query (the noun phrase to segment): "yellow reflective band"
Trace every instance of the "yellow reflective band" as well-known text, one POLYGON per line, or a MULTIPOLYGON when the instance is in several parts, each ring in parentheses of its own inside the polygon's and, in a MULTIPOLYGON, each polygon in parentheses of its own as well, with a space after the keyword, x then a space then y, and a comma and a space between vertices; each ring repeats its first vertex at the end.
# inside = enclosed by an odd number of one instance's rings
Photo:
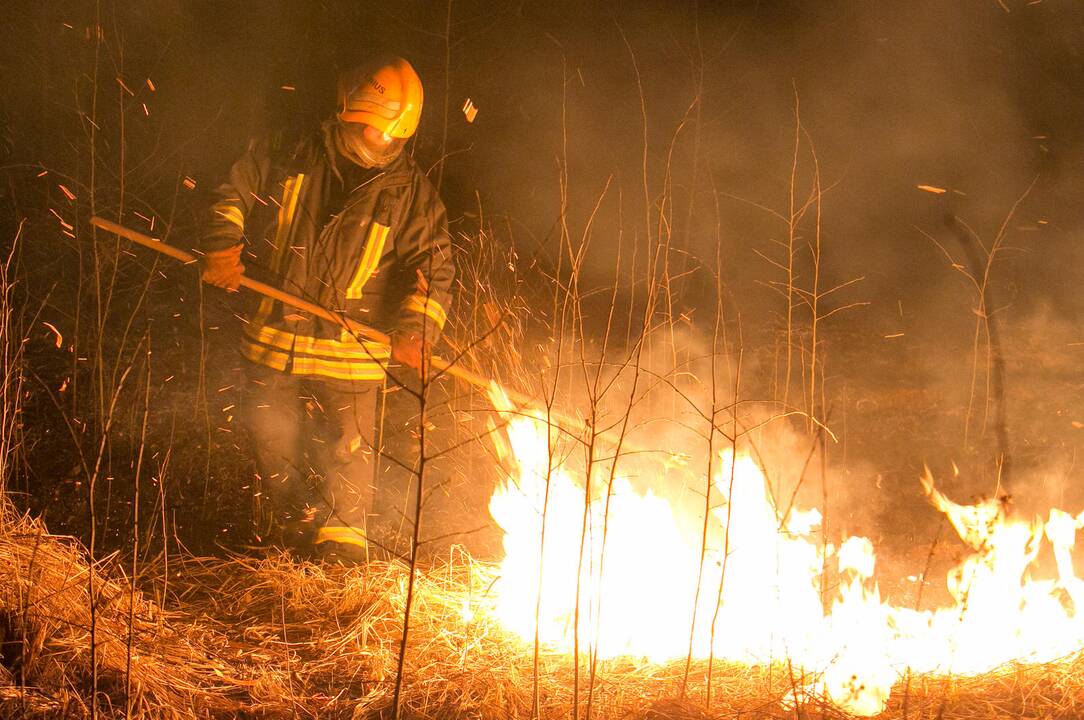
POLYGON ((252 362, 277 370, 281 371, 285 370, 288 359, 288 355, 285 353, 278 352, 266 347, 242 341, 241 352, 243 357, 252 362))
POLYGON ((283 254, 288 236, 296 211, 297 202, 305 175, 300 173, 298 175, 287 177, 284 182, 283 201, 278 213, 278 219, 275 238, 276 256, 283 254))
POLYGON ((353 545, 364 548, 367 546, 367 541, 366 536, 362 530, 351 527, 322 527, 317 531, 314 543, 318 545, 327 542, 335 542, 353 545))
POLYGON ((329 360, 321 358, 299 356, 294 358, 292 369, 292 374, 299 375, 314 375, 343 380, 362 381, 378 381, 385 378, 385 368, 379 364, 362 363, 356 360, 329 360))
POLYGON ((443 328, 447 317, 446 312, 442 306, 435 300, 431 297, 423 295, 412 295, 407 300, 404 306, 405 310, 425 315, 435 322, 439 328, 443 328))
POLYGON ((346 290, 345 297, 349 299, 360 299, 363 295, 363 287, 370 278, 375 270, 383 253, 383 249, 390 229, 388 226, 374 221, 371 226, 361 260, 346 290))
POLYGON ((377 362, 386 361, 390 356, 390 347, 377 342, 357 339, 346 332, 337 340, 298 335, 269 326, 256 327, 251 323, 244 328, 244 334, 251 340, 283 350, 292 350, 296 352, 341 359, 370 360, 377 362))
POLYGON ((214 208, 215 213, 223 217, 228 221, 244 231, 244 218, 243 214, 239 208, 225 201, 216 204, 214 208))
POLYGON ((290 373, 294 375, 317 376, 350 381, 379 381, 385 378, 385 367, 380 363, 354 359, 337 360, 299 356, 293 357, 293 363, 289 363, 290 358, 289 354, 265 346, 243 341, 241 348, 242 355, 249 361, 283 372, 290 365, 290 373))
MULTIPOLYGON (((284 180, 282 201, 278 213, 273 252, 270 265, 275 273, 281 273, 282 260, 286 254, 291 227, 295 216, 298 200, 305 176, 302 172, 294 176, 289 176, 284 180)), ((254 319, 257 325, 262 325, 270 313, 275 301, 269 297, 264 296, 261 301, 254 319)))

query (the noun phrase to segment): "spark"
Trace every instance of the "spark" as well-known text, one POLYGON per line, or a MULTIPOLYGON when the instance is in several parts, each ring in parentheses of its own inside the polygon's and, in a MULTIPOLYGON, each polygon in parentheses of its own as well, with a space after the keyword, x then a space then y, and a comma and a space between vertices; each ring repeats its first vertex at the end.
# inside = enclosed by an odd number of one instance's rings
POLYGON ((462 107, 462 111, 468 123, 473 123, 477 115, 478 110, 471 99, 468 97, 462 107))
POLYGON ((61 215, 53 208, 49 208, 50 212, 55 216, 63 227, 67 230, 74 230, 73 226, 65 221, 61 215))
POLYGON ((48 322, 42 321, 42 324, 49 328, 53 332, 55 336, 55 345, 57 349, 61 349, 63 342, 63 338, 60 332, 55 326, 48 322))

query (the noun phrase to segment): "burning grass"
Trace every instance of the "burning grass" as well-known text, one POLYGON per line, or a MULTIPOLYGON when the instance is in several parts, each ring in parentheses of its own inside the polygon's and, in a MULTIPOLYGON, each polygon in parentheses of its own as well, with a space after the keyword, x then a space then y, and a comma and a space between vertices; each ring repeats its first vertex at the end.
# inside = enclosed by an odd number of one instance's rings
MULTIPOLYGON (((133 591, 116 555, 93 566, 99 713, 110 717, 239 717, 390 717, 409 569, 399 563, 375 562, 358 569, 327 568, 273 554, 263 559, 171 558, 166 579, 163 564, 141 572, 144 592, 133 591), (150 600, 148 594, 167 597, 164 604, 150 600)), ((484 609, 495 568, 456 551, 419 573, 403 678, 400 716, 422 718, 532 718, 537 681, 539 717, 572 717, 573 667, 567 655, 541 652, 536 674, 532 647, 505 633, 484 609)), ((91 661, 90 567, 84 549, 72 539, 48 535, 39 522, 7 520, 0 534, 0 629, 3 633, 0 714, 11 717, 80 717, 90 715, 94 668, 91 661)), ((606 718, 825 717, 842 715, 813 699, 799 699, 802 711, 795 711, 793 688, 806 685, 783 665, 756 668, 716 662, 712 672, 711 705, 704 708, 708 663, 693 664, 683 700, 684 662, 657 665, 621 659, 600 662, 592 685, 584 662, 578 679, 580 716, 606 718)), ((1039 666, 1012 666, 974 678, 914 677, 898 684, 885 717, 993 718, 998 717, 1078 717, 1084 708, 1084 660, 1076 658, 1039 666)))

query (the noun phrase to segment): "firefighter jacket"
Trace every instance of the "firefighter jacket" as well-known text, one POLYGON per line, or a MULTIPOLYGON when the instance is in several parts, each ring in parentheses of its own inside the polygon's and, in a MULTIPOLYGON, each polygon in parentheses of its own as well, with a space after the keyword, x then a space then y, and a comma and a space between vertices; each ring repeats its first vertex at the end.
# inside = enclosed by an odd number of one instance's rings
MULTIPOLYGON (((202 243, 203 250, 218 250, 245 242, 245 262, 255 276, 263 272, 271 284, 387 333, 414 333, 434 343, 444 325, 454 273, 445 210, 437 192, 412 159, 404 153, 381 170, 364 170, 339 156, 321 131, 291 143, 266 139, 250 142, 248 149, 232 167, 228 180, 215 191, 216 197, 202 243)), ((245 359, 286 373, 351 381, 382 381, 390 355, 389 346, 353 336, 341 326, 294 309, 266 297, 248 315, 240 348, 245 359)))

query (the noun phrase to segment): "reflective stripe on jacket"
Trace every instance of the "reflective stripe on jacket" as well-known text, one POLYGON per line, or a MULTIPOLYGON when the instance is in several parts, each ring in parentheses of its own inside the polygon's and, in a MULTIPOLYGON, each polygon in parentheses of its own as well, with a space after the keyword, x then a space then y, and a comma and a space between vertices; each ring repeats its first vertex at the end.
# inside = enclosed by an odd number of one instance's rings
MULTIPOLYGON (((444 326, 454 274, 445 210, 434 187, 405 152, 382 171, 362 171, 327 148, 321 132, 284 148, 265 140, 252 142, 230 171, 228 180, 219 187, 202 244, 205 251, 246 243, 246 265, 255 275, 265 274, 269 283, 385 332, 424 333, 429 343, 435 342, 444 326)), ((263 297, 247 318, 241 352, 250 361, 289 373, 359 381, 382 380, 391 353, 387 346, 355 338, 340 326, 263 297)))

